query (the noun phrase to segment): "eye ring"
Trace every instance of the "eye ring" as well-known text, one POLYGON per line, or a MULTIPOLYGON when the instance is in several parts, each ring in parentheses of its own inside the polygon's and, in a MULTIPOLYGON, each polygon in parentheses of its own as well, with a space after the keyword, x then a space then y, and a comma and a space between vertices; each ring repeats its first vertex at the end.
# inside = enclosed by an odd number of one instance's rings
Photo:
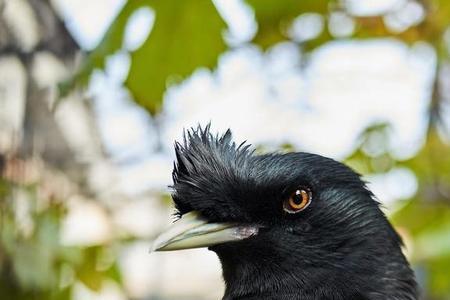
POLYGON ((299 212, 302 211, 308 207, 311 202, 312 198, 312 194, 310 190, 310 189, 302 187, 298 189, 287 198, 283 203, 283 207, 284 211, 290 214, 294 214, 299 212))

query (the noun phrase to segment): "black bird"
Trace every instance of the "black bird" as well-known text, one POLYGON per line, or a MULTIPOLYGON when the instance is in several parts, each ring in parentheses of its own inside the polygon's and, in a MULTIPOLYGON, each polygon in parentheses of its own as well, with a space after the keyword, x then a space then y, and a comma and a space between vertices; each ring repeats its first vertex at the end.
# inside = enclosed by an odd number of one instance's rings
POLYGON ((200 247, 208 247, 217 254, 221 262, 226 286, 224 299, 270 300, 297 299, 307 300, 328 299, 412 300, 417 299, 417 289, 413 273, 401 250, 402 242, 380 209, 380 205, 357 174, 346 166, 334 160, 317 155, 302 152, 282 154, 276 153, 257 155, 244 143, 238 145, 232 141, 230 130, 221 136, 212 134, 208 126, 189 130, 185 135, 184 142, 175 144, 176 160, 173 173, 173 199, 180 219, 154 243, 154 250, 164 251, 200 247))

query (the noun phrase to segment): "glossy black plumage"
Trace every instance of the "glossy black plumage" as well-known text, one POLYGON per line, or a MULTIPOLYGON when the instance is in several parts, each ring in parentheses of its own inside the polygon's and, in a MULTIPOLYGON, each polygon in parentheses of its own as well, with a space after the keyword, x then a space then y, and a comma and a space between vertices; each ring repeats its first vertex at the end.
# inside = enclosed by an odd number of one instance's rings
POLYGON ((379 204, 357 174, 344 165, 331 159, 308 153, 297 153, 256 155, 246 144, 237 145, 233 142, 230 131, 220 136, 211 134, 208 126, 187 131, 183 143, 176 143, 176 161, 173 174, 173 199, 180 215, 194 210, 199 211, 209 222, 236 222, 244 224, 256 224, 264 226, 257 235, 243 241, 227 243, 210 247, 221 260, 226 288, 224 299, 256 299, 260 300, 277 299, 380 299, 417 300, 416 284, 411 270, 401 251, 402 242, 379 208, 379 204), (312 202, 305 210, 297 214, 286 214, 282 208, 282 202, 300 186, 306 186, 312 190, 312 202))

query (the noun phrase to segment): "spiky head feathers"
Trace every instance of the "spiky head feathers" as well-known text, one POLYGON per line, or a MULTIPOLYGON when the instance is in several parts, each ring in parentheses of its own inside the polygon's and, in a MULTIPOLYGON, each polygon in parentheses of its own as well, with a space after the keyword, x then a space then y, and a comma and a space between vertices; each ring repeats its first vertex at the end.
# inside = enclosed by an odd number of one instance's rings
POLYGON ((193 210, 198 210, 212 219, 234 218, 238 217, 229 209, 230 205, 239 205, 239 192, 235 187, 243 188, 250 178, 248 163, 253 153, 249 149, 250 145, 243 143, 238 145, 232 141, 232 136, 229 129, 221 136, 211 134, 209 125, 203 129, 199 127, 189 130, 184 134, 183 143, 175 142, 176 159, 173 172, 173 198, 177 208, 181 214, 193 210))

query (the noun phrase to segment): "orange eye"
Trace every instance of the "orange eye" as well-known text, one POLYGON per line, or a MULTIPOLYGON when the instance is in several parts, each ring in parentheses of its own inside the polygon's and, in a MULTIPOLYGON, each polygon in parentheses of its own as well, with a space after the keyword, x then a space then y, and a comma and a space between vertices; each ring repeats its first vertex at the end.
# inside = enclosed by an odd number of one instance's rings
POLYGON ((302 188, 295 191, 288 199, 284 201, 283 206, 284 210, 289 213, 297 213, 303 210, 310 204, 311 200, 311 192, 307 189, 302 188))

